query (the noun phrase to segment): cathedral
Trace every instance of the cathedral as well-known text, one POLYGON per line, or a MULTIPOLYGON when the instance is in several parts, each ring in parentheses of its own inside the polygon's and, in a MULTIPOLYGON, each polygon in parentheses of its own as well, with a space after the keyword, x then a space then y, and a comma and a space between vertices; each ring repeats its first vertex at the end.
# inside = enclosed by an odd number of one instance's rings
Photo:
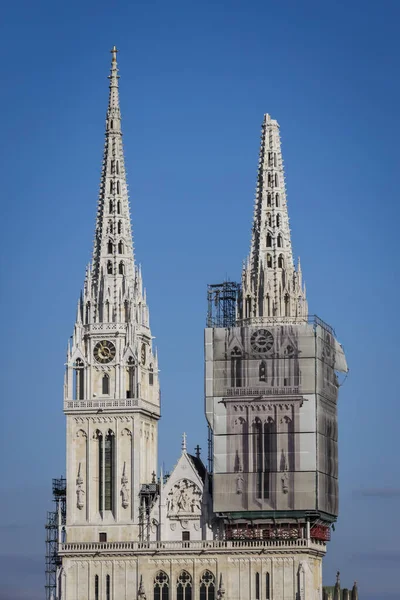
MULTIPOLYGON (((66 416, 66 487, 57 504, 57 539, 54 584, 47 586, 48 598, 66 600, 323 600, 322 562, 338 512, 338 434, 337 425, 338 373, 348 371, 344 354, 332 328, 317 317, 309 315, 300 262, 295 265, 292 252, 279 126, 267 113, 263 118, 250 253, 244 264, 240 283, 225 282, 208 286, 208 318, 204 338, 205 374, 205 414, 209 437, 208 465, 202 463, 199 451, 190 454, 183 434, 181 453, 173 470, 167 475, 159 472, 157 463, 160 396, 158 356, 153 347, 148 305, 140 268, 135 261, 122 139, 116 47, 112 51, 104 151, 92 260, 87 269, 67 354, 64 388, 64 412, 66 416)), ((359 598, 354 587, 349 598, 359 598)))

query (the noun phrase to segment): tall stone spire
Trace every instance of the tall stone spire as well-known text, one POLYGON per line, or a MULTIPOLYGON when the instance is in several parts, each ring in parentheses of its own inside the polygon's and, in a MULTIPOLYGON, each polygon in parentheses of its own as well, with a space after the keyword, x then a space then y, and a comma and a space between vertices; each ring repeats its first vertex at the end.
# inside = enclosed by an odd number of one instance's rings
POLYGON ((293 259, 286 196, 284 173, 278 122, 266 114, 262 125, 260 153, 254 212, 250 255, 243 269, 242 277, 243 293, 242 317, 250 322, 265 320, 289 320, 293 322, 304 319, 307 315, 308 309, 301 275, 300 260, 296 271, 293 259))
POLYGON ((84 297, 80 303, 81 315, 77 315, 85 324, 94 323, 127 321, 126 312, 130 313, 135 310, 135 305, 141 304, 140 320, 142 325, 148 326, 148 316, 145 298, 143 293, 140 269, 135 266, 126 175, 122 140, 121 117, 119 102, 119 79, 117 61, 117 50, 115 45, 111 51, 112 55, 111 69, 109 77, 109 97, 106 120, 105 142, 96 223, 92 263, 88 268, 85 281, 84 297))

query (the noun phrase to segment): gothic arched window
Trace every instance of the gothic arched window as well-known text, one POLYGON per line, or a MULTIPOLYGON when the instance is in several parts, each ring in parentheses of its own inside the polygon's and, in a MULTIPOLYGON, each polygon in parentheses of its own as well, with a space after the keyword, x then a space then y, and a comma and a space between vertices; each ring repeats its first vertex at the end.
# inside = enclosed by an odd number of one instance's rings
POLYGON ((82 360, 78 358, 75 362, 74 369, 74 399, 79 400, 84 398, 84 365, 82 360))
POLYGON ((278 258, 278 266, 279 268, 283 268, 284 264, 284 259, 282 254, 280 254, 278 258))
POLYGON ((110 181, 110 193, 112 194, 114 191, 114 185, 113 181, 110 181))
POLYGON ((255 600, 260 600, 260 574, 257 572, 256 571, 255 578, 255 600))
POLYGON ((119 254, 123 254, 124 250, 123 243, 122 241, 119 241, 118 246, 118 252, 119 254))
POLYGON ((179 576, 177 582, 177 592, 176 596, 177 600, 192 600, 192 578, 187 571, 182 571, 179 576))
POLYGON ((107 274, 112 274, 113 272, 113 268, 112 261, 108 261, 107 264, 107 274))
POLYGON ((275 179, 274 177, 275 181, 275 187, 278 187, 278 175, 279 174, 275 173, 275 179))
POLYGON ((270 187, 272 183, 271 173, 268 173, 268 187, 270 187))
POLYGON ((289 301, 290 299, 288 294, 286 294, 284 298, 285 310, 285 316, 290 316, 290 305, 289 301))
POLYGON ((154 372, 152 364, 150 364, 149 371, 149 385, 151 385, 152 386, 154 382, 154 372))
POLYGON ((279 207, 280 205, 280 200, 278 192, 275 197, 275 203, 276 207, 279 207))
POLYGON ((108 226, 108 230, 110 234, 111 233, 112 235, 113 231, 113 223, 110 219, 108 226))
POLYGON ((272 239, 271 234, 268 233, 266 237, 266 246, 268 247, 272 247, 272 239))
POLYGON ((282 247, 283 246, 283 242, 282 237, 279 233, 277 240, 277 245, 278 247, 282 247))
POLYGON ((117 159, 116 164, 116 174, 119 174, 119 162, 117 159))
POLYGON ((267 224, 270 228, 272 225, 272 218, 271 213, 267 213, 266 218, 267 216, 267 224))
POLYGON ((106 600, 110 600, 111 598, 111 582, 110 575, 107 574, 106 577, 106 600))
POLYGON ((274 156, 274 167, 277 167, 277 154, 275 151, 274 156))
POLYGON ((135 365, 134 360, 132 356, 130 356, 127 361, 126 378, 127 376, 126 383, 126 398, 133 398, 135 395, 135 365))
POLYGON ((270 298, 269 294, 266 295, 267 305, 267 316, 271 316, 271 311, 270 298))
POLYGON ((118 180, 116 186, 117 190, 117 194, 120 194, 120 183, 118 180))
POLYGON ((265 382, 267 373, 266 362, 262 360, 259 366, 259 381, 265 382))
POLYGON ((200 600, 215 600, 215 576, 209 570, 205 570, 200 579, 200 600))
POLYGON ((267 256, 267 267, 272 268, 272 255, 268 253, 267 256))
POLYGON ((236 345, 231 352, 231 387, 242 387, 242 354, 239 348, 236 345))
POLYGON ((270 576, 268 572, 267 571, 265 578, 265 600, 270 600, 270 576))
POLYGON ((121 204, 119 200, 117 203, 117 213, 120 214, 121 214, 121 204))
POLYGON ((267 206, 271 206, 271 195, 272 194, 268 193, 267 198, 267 206))
POLYGON ((122 221, 118 221, 118 233, 121 234, 122 232, 122 221))
POLYGON ((156 575, 154 581, 154 594, 153 596, 154 600, 169 600, 169 579, 167 574, 163 571, 159 571, 156 575))
POLYGON ((99 600, 99 576, 97 575, 95 575, 94 584, 94 598, 95 600, 99 600))
POLYGON ((105 395, 109 395, 110 391, 110 381, 109 376, 108 374, 104 374, 102 380, 102 394, 105 395))
POLYGON ((125 273, 125 266, 123 262, 121 261, 119 264, 119 274, 124 275, 125 273))
POLYGON ((110 123, 110 129, 113 129, 113 120, 111 120, 110 123))
POLYGON ((99 462, 99 508, 102 513, 105 510, 113 511, 114 489, 114 435, 110 429, 104 439, 100 431, 98 434, 99 462))
POLYGON ((112 214, 113 212, 114 207, 113 202, 111 199, 109 202, 109 213, 112 214))
POLYGON ((280 227, 281 219, 280 215, 278 214, 276 217, 276 226, 279 227, 280 227))
POLYGON ((108 250, 108 254, 112 254, 113 252, 113 244, 111 240, 108 241, 107 250, 108 250))

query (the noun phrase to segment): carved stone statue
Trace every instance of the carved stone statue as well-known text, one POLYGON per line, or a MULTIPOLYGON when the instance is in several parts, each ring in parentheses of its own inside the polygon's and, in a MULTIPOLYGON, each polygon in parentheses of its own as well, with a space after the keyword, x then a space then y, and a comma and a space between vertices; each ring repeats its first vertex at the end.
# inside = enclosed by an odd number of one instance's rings
POLYGON ((77 503, 77 507, 80 511, 84 506, 84 498, 85 492, 83 488, 83 483, 84 483, 83 479, 81 475, 81 463, 79 463, 77 479, 76 478, 76 483, 77 489, 76 487, 77 503))
POLYGON ((125 472, 126 468, 126 464, 124 461, 123 474, 122 472, 121 483, 121 490, 120 492, 122 500, 122 507, 126 509, 129 505, 129 496, 128 479, 125 472))
POLYGON ((242 472, 240 467, 240 469, 237 474, 236 479, 236 493, 239 494, 243 494, 244 484, 244 477, 242 472))
POLYGON ((201 515, 201 491, 195 483, 187 479, 182 479, 176 483, 168 494, 167 505, 168 516, 178 517, 182 515, 188 516, 201 515))
POLYGON ((141 575, 140 580, 140 582, 137 595, 137 599, 140 600, 146 600, 146 596, 143 584, 143 580, 141 575))

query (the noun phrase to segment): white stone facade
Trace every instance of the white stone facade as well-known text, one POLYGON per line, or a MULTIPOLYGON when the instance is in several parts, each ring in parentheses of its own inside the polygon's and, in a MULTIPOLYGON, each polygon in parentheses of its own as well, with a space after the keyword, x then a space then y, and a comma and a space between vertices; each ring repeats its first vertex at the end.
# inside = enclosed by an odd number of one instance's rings
MULTIPOLYGON (((134 260, 127 188, 122 142, 116 52, 113 48, 109 100, 106 124, 106 139, 97 215, 93 259, 86 272, 84 290, 79 301, 73 337, 68 349, 64 390, 64 408, 67 424, 67 513, 65 525, 60 523, 59 552, 62 560, 57 579, 57 600, 223 600, 313 600, 322 598, 322 559, 326 551, 325 543, 311 538, 309 528, 299 526, 295 538, 253 539, 227 539, 225 517, 212 511, 212 482, 199 456, 189 455, 184 438, 180 458, 170 475, 157 477, 157 429, 160 416, 160 396, 157 354, 153 351, 148 310, 141 272, 134 260)), ((308 313, 300 272, 293 265, 277 123, 266 116, 261 171, 268 185, 262 186, 256 211, 251 256, 243 274, 243 319, 256 319, 264 315, 302 317, 308 313), (274 193, 274 206, 269 205, 269 185, 274 193), (260 294, 260 285, 266 293, 260 294)))

